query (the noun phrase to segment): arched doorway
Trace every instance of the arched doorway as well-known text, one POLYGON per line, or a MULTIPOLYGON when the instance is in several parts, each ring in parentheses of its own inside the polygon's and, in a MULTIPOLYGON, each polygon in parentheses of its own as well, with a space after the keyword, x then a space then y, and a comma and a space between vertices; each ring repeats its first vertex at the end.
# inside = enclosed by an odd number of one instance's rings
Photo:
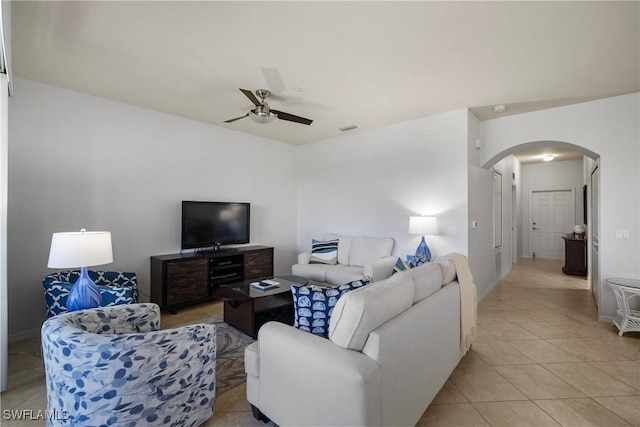
MULTIPOLYGON (((520 245, 520 254, 527 256, 536 255, 534 233, 538 233, 532 211, 537 195, 546 192, 559 196, 566 189, 571 200, 572 216, 570 231, 573 225, 585 222, 587 226, 587 262, 589 274, 589 282, 597 304, 600 279, 598 266, 599 260, 597 247, 598 237, 599 183, 598 154, 582 146, 566 142, 542 140, 543 141, 532 141, 511 146, 496 154, 483 164, 482 168, 488 171, 495 170, 496 166, 504 168, 505 159, 512 155, 520 165, 513 168, 513 177, 504 184, 502 191, 510 193, 510 203, 503 204, 502 218, 511 218, 511 253, 506 253, 510 248, 502 248, 501 254, 502 260, 506 256, 513 260, 518 258, 518 242, 520 245), (577 183, 552 186, 547 182, 537 186, 523 185, 522 170, 526 161, 519 163, 522 158, 532 158, 531 163, 542 162, 543 154, 556 154, 556 160, 565 160, 558 153, 574 153, 573 159, 582 159, 581 166, 577 172, 577 183), (584 194, 583 186, 587 186, 584 194), (513 212, 517 208, 520 213, 513 212)), ((553 173, 547 179, 553 180, 553 173)))

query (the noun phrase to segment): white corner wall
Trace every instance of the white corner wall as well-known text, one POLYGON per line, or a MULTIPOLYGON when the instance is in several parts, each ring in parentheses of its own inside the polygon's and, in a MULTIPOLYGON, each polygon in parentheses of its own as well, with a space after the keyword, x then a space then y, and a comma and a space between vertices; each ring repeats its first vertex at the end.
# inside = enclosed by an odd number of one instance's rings
POLYGON ((616 311, 616 301, 611 291, 603 285, 604 279, 610 277, 621 277, 640 278, 640 189, 640 171, 638 167, 640 155, 640 93, 634 93, 590 102, 490 120, 481 123, 481 136, 484 146, 480 162, 485 163, 512 147, 534 141, 559 141, 583 147, 600 155, 600 268, 601 274, 599 315, 602 320, 609 319, 616 311), (615 230, 630 230, 630 240, 615 240, 615 230))
POLYGON ((7 257, 7 242, 8 184, 8 84, 7 75, 0 73, 0 392, 6 390, 8 375, 8 292, 7 257))
POLYGON ((296 256, 296 177, 294 167, 295 146, 236 132, 226 129, 21 79, 15 79, 15 95, 9 102, 9 162, 8 232, 9 334, 13 340, 37 334, 44 318, 44 301, 40 280, 51 271, 46 266, 52 232, 82 229, 112 231, 115 262, 104 268, 137 272, 143 300, 148 300, 150 256, 180 252, 180 201, 185 200, 240 201, 252 203, 251 243, 275 246, 275 274, 288 274, 296 256))
MULTIPOLYGON (((531 195, 533 191, 573 190, 574 196, 574 219, 572 225, 579 224, 583 224, 583 160, 572 160, 570 161, 555 161, 543 163, 528 164, 522 165, 523 199, 523 209, 522 213, 525 226, 523 230, 523 256, 528 257, 532 257, 531 244, 531 195)), ((570 228, 567 232, 571 232, 570 228)))
POLYGON ((408 254, 413 254, 420 241, 420 236, 408 235, 409 216, 422 214, 438 216, 440 236, 427 236, 427 241, 434 257, 456 251, 467 255, 467 110, 460 110, 373 130, 360 132, 301 146, 297 149, 298 181, 298 251, 309 251, 312 238, 320 239, 329 232, 353 235, 388 236, 395 240, 393 254, 403 258, 408 254), (458 235, 448 235, 451 227, 457 228, 458 235))
POLYGON ((480 138, 479 145, 483 144, 480 134, 480 121, 469 111, 469 134, 468 141, 469 159, 468 192, 469 214, 469 259, 470 265, 478 291, 478 298, 482 299, 490 292, 500 279, 510 271, 514 252, 518 256, 521 239, 521 223, 516 224, 514 229, 518 234, 516 248, 512 244, 512 187, 516 186, 516 218, 520 218, 521 206, 520 196, 521 192, 521 180, 520 163, 514 156, 508 156, 497 163, 493 168, 485 169, 480 166, 482 148, 477 148, 476 141, 480 138), (493 190, 494 178, 493 172, 494 168, 502 173, 502 245, 494 248, 493 190), (474 228, 471 223, 476 223, 474 228))

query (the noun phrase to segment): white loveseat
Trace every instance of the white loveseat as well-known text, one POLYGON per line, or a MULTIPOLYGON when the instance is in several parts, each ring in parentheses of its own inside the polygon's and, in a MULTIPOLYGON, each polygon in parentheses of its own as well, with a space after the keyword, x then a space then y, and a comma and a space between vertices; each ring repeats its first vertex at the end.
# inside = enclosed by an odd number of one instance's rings
MULTIPOLYGON (((281 323, 269 322, 260 329, 257 340, 245 349, 245 368, 247 375, 247 398, 252 406, 255 417, 264 421, 271 420, 280 426, 297 425, 339 425, 344 426, 377 425, 394 426, 415 425, 455 368, 466 350, 461 348, 461 317, 460 284, 455 279, 455 268, 451 262, 431 263, 397 273, 385 280, 348 292, 339 299, 330 318, 329 339, 323 338, 281 323)), ((475 308, 472 319, 475 325, 475 308)))
POLYGON ((337 285, 341 285, 355 280, 359 280, 366 276, 372 277, 373 281, 383 280, 392 274, 397 258, 392 256, 393 239, 385 237, 351 236, 332 234, 325 234, 324 241, 338 240, 337 264, 310 263, 311 253, 305 252, 298 255, 298 263, 292 266, 292 274, 316 281, 337 285))

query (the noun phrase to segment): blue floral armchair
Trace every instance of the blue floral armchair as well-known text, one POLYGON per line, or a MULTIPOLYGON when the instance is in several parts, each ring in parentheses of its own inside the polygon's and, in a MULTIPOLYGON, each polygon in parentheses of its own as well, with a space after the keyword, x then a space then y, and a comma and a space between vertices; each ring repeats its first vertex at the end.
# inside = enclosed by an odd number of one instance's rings
MULTIPOLYGON (((90 277, 99 288, 102 296, 102 302, 101 306, 107 306, 137 303, 139 299, 136 274, 132 272, 104 271, 97 271, 89 270, 88 273, 90 277)), ((42 284, 45 297, 46 312, 48 318, 60 314, 67 312, 66 302, 71 288, 78 278, 80 273, 79 269, 70 271, 62 271, 50 274, 43 279, 42 284)))
POLYGON ((216 337, 215 325, 210 324, 191 325, 160 331, 160 310, 156 304, 131 304, 75 311, 50 318, 42 325, 42 347, 46 376, 48 412, 56 415, 56 420, 47 422, 47 426, 198 426, 212 416, 215 397, 216 337))

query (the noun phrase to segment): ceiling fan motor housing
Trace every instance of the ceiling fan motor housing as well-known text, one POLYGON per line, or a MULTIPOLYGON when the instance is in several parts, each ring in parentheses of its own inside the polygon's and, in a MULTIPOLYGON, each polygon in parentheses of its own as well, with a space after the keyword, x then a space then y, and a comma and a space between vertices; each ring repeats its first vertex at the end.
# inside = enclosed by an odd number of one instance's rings
POLYGON ((271 112, 267 103, 263 103, 263 104, 255 107, 255 109, 249 111, 249 115, 251 119, 255 122, 263 124, 269 123, 276 119, 276 115, 271 112))
POLYGON ((254 109, 249 110, 249 112, 243 116, 238 117, 224 121, 227 123, 232 123, 245 117, 249 116, 252 121, 261 124, 271 123, 277 118, 282 120, 294 122, 302 124, 309 125, 313 122, 313 120, 277 110, 271 110, 265 99, 270 96, 271 92, 265 89, 259 89, 255 91, 256 97, 252 91, 240 88, 240 91, 255 105, 254 109))

